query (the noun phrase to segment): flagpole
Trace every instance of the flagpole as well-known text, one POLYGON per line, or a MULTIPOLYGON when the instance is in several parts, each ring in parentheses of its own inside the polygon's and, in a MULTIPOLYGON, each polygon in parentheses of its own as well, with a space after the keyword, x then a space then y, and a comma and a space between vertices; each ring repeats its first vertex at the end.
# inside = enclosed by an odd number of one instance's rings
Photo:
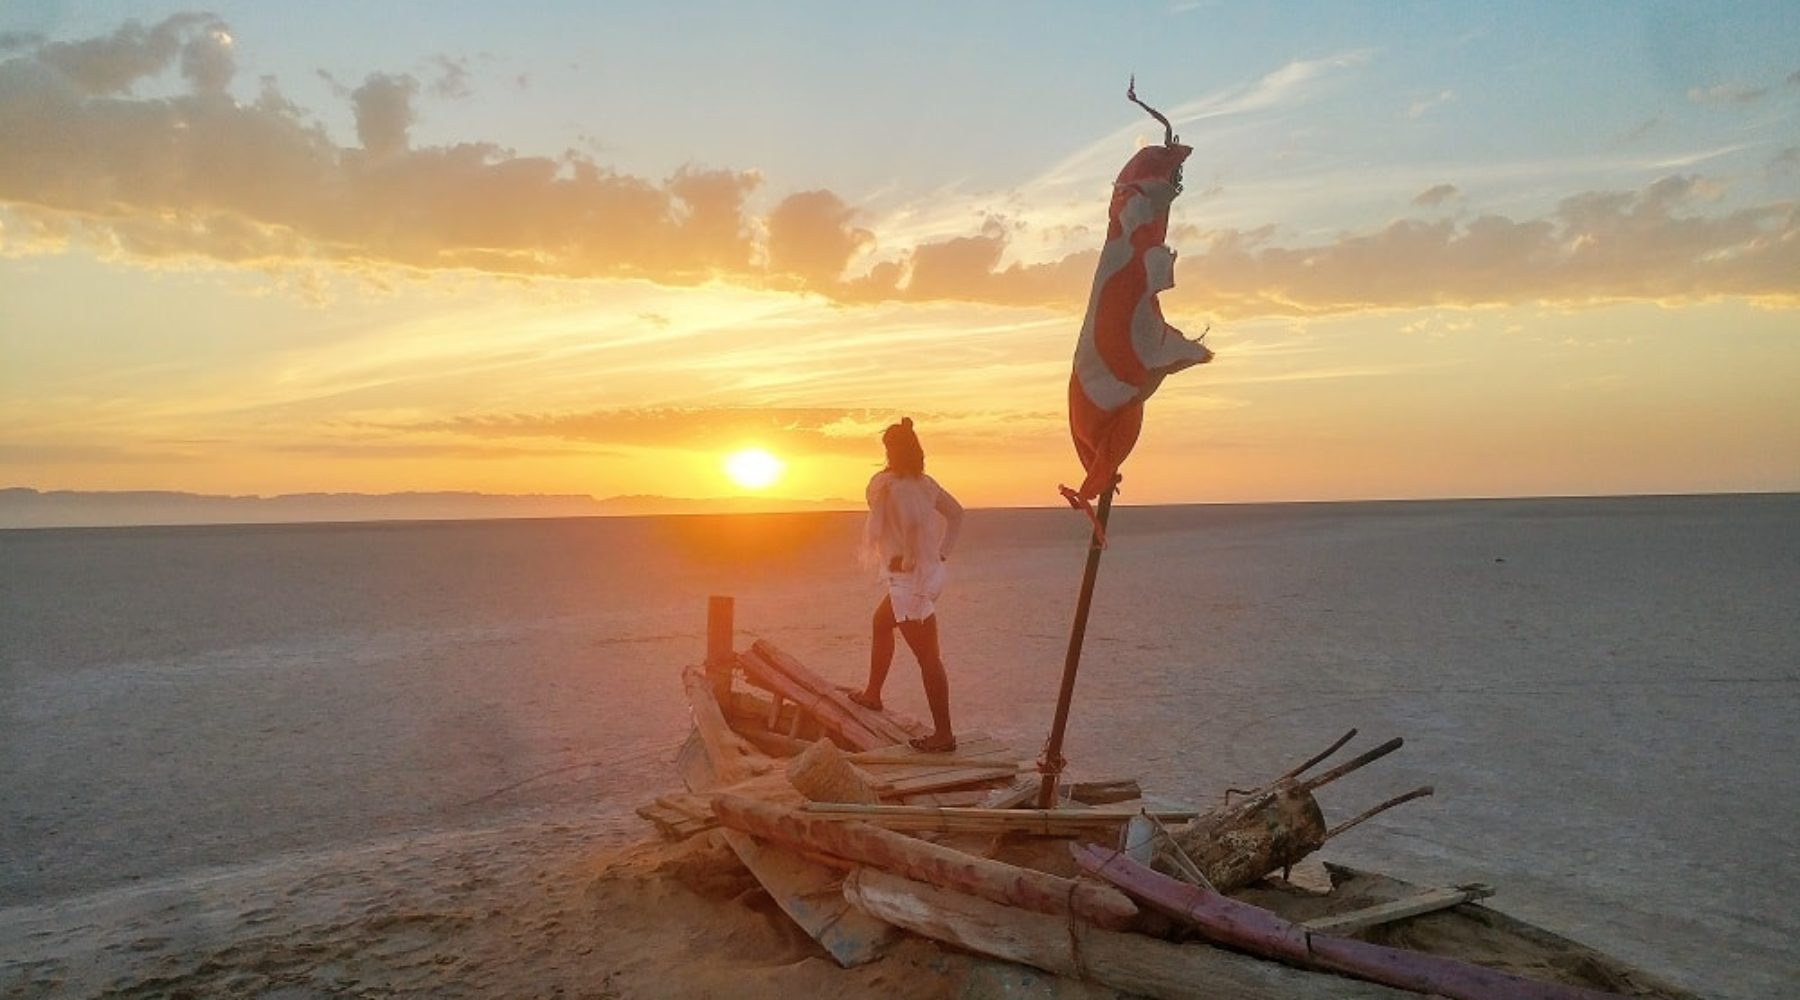
POLYGON ((1104 535, 1117 482, 1117 476, 1101 494, 1096 517, 1097 526, 1093 532, 1066 655, 1059 696, 1051 734, 1038 765, 1042 777, 1037 802, 1037 808, 1053 808, 1056 803, 1058 780, 1066 762, 1062 756, 1061 750, 1084 640, 1100 558, 1104 545, 1104 535))

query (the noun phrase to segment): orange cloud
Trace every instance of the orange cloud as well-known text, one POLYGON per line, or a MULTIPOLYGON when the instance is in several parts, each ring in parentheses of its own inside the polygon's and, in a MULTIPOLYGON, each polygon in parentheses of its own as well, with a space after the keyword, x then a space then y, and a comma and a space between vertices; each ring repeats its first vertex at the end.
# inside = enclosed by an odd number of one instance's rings
MULTIPOLYGON (((511 440, 549 439, 621 447, 726 448, 750 439, 778 451, 805 454, 879 454, 879 433, 903 414, 884 410, 825 407, 721 407, 628 408, 558 413, 516 413, 458 417, 447 420, 380 426, 380 430, 449 435, 462 439, 511 440)), ((1064 417, 1060 413, 1023 411, 998 413, 968 412, 910 412, 921 427, 929 427, 932 442, 950 446, 971 442, 991 442, 995 433, 1030 425, 1034 433, 1047 423, 1060 427, 1064 417)))
MULTIPOLYGON (((478 270, 501 274, 644 279, 675 286, 720 279, 748 286, 806 290, 841 303, 954 300, 1079 312, 1086 300, 1098 251, 1085 250, 1043 263, 1004 263, 1020 229, 991 218, 978 232, 934 237, 910 247, 879 247, 854 208, 828 189, 789 194, 761 219, 748 206, 763 177, 753 170, 683 168, 662 182, 621 174, 579 152, 534 158, 479 141, 415 149, 410 134, 422 85, 411 76, 374 73, 344 95, 354 111, 358 146, 342 148, 268 82, 252 104, 231 99, 232 41, 226 24, 209 14, 178 14, 148 28, 133 22, 104 37, 66 43, 11 35, 0 52, 0 162, 0 253, 36 253, 74 243, 131 259, 204 258, 271 269, 296 264, 478 270), (163 97, 134 97, 134 85, 173 70, 187 82, 187 93, 163 97), (859 253, 883 251, 865 274, 846 273, 859 253)), ((1493 303, 1700 299, 1729 295, 1793 304, 1800 267, 1800 218, 1789 201, 1707 215, 1705 180, 1669 177, 1640 191, 1579 193, 1541 219, 1404 220, 1314 246, 1272 246, 1273 228, 1203 232, 1197 249, 1185 238, 1175 307, 1229 317, 1493 303)), ((1458 196, 1447 183, 1422 193, 1415 203, 1433 209, 1458 196)), ((452 72, 429 89, 454 93, 467 82, 452 72)))

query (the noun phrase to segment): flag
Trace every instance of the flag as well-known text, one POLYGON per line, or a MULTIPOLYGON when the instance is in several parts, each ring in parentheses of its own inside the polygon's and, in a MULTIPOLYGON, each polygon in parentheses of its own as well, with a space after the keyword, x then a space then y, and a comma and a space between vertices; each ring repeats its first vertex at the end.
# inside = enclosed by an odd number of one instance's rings
POLYGON ((1141 148, 1126 164, 1114 184, 1107 232, 1075 354, 1068 394, 1071 434, 1086 475, 1080 489, 1061 488, 1072 505, 1081 507, 1111 488, 1119 468, 1137 441, 1142 425, 1144 403, 1169 373, 1212 360, 1212 351, 1165 322, 1156 296, 1173 285, 1174 251, 1165 245, 1171 203, 1179 192, 1179 171, 1192 149, 1171 139, 1163 145, 1141 148))

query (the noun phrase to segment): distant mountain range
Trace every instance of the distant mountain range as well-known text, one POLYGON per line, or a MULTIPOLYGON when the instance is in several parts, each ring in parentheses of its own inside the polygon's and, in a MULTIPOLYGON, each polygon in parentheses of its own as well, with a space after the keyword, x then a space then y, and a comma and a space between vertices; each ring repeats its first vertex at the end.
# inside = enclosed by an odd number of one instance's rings
POLYGON ((843 498, 817 501, 770 497, 684 498, 647 495, 616 496, 602 499, 580 494, 488 494, 475 492, 305 493, 270 496, 201 494, 173 491, 46 491, 17 487, 0 489, 0 528, 271 523, 618 516, 714 513, 750 513, 857 509, 861 504, 843 498))

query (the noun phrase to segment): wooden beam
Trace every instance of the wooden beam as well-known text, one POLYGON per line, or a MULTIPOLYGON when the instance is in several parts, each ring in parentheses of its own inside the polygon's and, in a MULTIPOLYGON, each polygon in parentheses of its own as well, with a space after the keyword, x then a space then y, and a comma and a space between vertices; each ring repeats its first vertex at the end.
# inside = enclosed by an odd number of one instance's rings
POLYGON ((730 728, 724 717, 708 678, 701 668, 689 667, 683 670, 683 681, 697 732, 711 762, 718 782, 723 785, 729 785, 772 769, 773 763, 730 728))
POLYGON ((885 738, 885 744, 905 744, 910 738, 920 734, 910 732, 884 713, 867 708, 852 701, 846 691, 831 683, 802 664, 792 656, 766 640, 759 639, 752 643, 750 652, 801 684, 810 691, 832 702, 846 715, 877 735, 885 738))
POLYGON ((1099 927, 1126 929, 1137 916, 1137 908, 1123 893, 1089 880, 1073 880, 984 858, 863 823, 839 823, 739 796, 719 795, 712 802, 712 811, 723 825, 782 845, 830 854, 1007 905, 1046 914, 1075 914, 1099 927))
POLYGON ((811 689, 805 684, 773 666, 767 660, 752 654, 739 656, 739 662, 750 680, 793 703, 820 721, 834 738, 839 737, 853 750, 869 750, 890 745, 896 741, 875 732, 827 696, 811 689))
POLYGON ((771 846, 739 830, 723 830, 727 843, 785 913, 812 937, 845 969, 877 959, 893 936, 890 925, 850 905, 841 893, 842 873, 771 846))
MULTIPOLYGON (((861 821, 893 830, 955 832, 1017 833, 1056 836, 1072 836, 1120 828, 1141 811, 1136 808, 1043 809, 1009 809, 810 803, 802 809, 808 816, 839 821, 861 821)), ((1155 813, 1167 821, 1186 821, 1196 815, 1190 810, 1171 810, 1155 813)))
POLYGON ((1140 934, 1099 929, 1069 918, 1031 912, 865 867, 845 878, 843 894, 863 911, 906 930, 971 951, 1038 968, 1057 975, 1094 982, 1122 992, 1167 1000, 1185 1000, 1196 997, 1227 997, 1245 1000, 1418 1000, 1410 994, 1332 976, 1309 973, 1201 944, 1179 945, 1140 934))
POLYGON ((1374 926, 1434 912, 1492 896, 1495 891, 1487 885, 1473 884, 1454 888, 1432 888, 1401 899, 1377 904, 1345 913, 1325 916, 1302 922, 1300 926, 1308 931, 1350 934, 1374 926))

